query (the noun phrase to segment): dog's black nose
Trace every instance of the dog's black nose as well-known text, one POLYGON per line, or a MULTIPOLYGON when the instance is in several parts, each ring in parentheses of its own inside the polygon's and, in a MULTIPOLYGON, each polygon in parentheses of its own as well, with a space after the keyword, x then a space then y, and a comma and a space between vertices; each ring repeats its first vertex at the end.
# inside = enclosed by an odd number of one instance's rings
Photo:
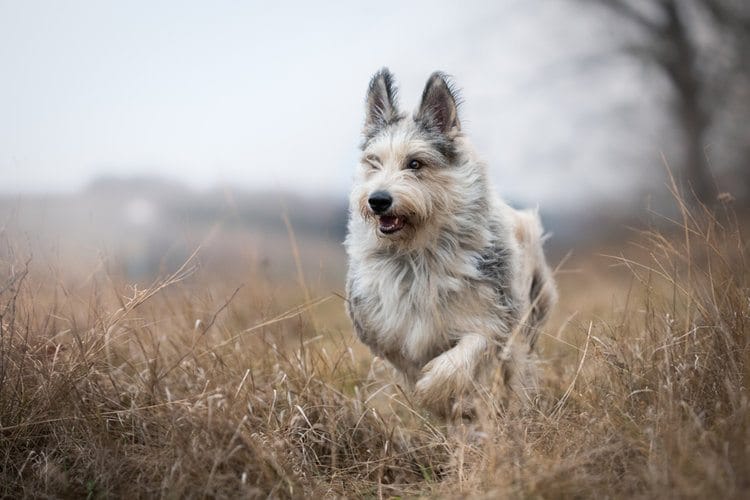
POLYGON ((375 213, 380 214, 388 210, 392 204, 392 198, 390 194, 384 191, 378 191, 371 194, 368 200, 368 202, 371 208, 375 213))

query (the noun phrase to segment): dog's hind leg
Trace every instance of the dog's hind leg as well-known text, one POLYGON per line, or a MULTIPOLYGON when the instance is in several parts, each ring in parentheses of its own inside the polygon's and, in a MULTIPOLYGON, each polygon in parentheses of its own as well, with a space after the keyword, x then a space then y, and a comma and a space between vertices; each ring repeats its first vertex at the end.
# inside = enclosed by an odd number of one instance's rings
POLYGON ((522 295, 528 299, 528 310, 524 311, 527 327, 529 344, 533 348, 539 333, 539 329, 547 319, 557 300, 557 293, 552 273, 547 263, 543 249, 544 236, 540 219, 536 211, 527 210, 516 212, 515 228, 514 235, 521 251, 521 266, 519 280, 522 295))

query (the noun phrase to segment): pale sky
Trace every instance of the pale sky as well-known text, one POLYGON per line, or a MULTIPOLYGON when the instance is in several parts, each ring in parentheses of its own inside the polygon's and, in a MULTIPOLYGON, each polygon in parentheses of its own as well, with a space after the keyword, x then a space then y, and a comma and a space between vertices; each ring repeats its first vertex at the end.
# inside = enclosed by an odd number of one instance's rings
POLYGON ((0 1, 0 194, 79 190, 98 175, 159 175, 201 189, 224 185, 245 189, 291 189, 307 194, 345 194, 357 162, 365 92, 370 75, 383 65, 391 68, 399 82, 402 108, 413 109, 429 74, 437 68, 453 75, 463 94, 462 124, 489 165, 493 181, 503 195, 524 204, 566 205, 582 199, 626 197, 630 185, 645 176, 644 165, 657 164, 660 149, 657 90, 643 87, 644 68, 616 54, 611 28, 576 4, 565 0, 512 0, 479 2, 409 1, 289 3, 222 1, 0 1))

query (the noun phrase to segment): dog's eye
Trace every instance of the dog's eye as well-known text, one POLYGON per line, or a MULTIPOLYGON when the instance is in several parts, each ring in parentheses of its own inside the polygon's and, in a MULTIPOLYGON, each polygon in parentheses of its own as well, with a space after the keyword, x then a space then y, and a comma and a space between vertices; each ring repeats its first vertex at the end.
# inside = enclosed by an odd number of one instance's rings
POLYGON ((422 164, 419 160, 413 159, 407 164, 407 168, 412 170, 416 170, 420 169, 423 165, 422 164))
POLYGON ((379 170, 380 168, 380 162, 379 160, 376 156, 372 155, 367 155, 363 160, 371 170, 379 170))

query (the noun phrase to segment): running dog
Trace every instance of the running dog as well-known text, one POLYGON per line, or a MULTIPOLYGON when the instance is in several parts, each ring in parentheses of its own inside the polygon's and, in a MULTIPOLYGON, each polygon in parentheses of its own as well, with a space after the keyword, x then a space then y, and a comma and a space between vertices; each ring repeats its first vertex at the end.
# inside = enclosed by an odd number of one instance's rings
POLYGON ((556 301, 556 288, 543 252, 543 230, 536 211, 517 211, 506 204, 492 191, 485 164, 478 159, 460 125, 457 91, 445 74, 434 72, 426 83, 418 109, 410 116, 398 109, 397 91, 392 74, 385 67, 372 77, 367 94, 361 158, 350 200, 350 212, 345 245, 349 260, 347 280, 347 310, 359 338, 376 355, 389 361, 403 376, 421 404, 442 416, 469 413, 475 399, 499 379, 510 393, 529 398, 535 385, 532 350, 540 328, 556 301))

